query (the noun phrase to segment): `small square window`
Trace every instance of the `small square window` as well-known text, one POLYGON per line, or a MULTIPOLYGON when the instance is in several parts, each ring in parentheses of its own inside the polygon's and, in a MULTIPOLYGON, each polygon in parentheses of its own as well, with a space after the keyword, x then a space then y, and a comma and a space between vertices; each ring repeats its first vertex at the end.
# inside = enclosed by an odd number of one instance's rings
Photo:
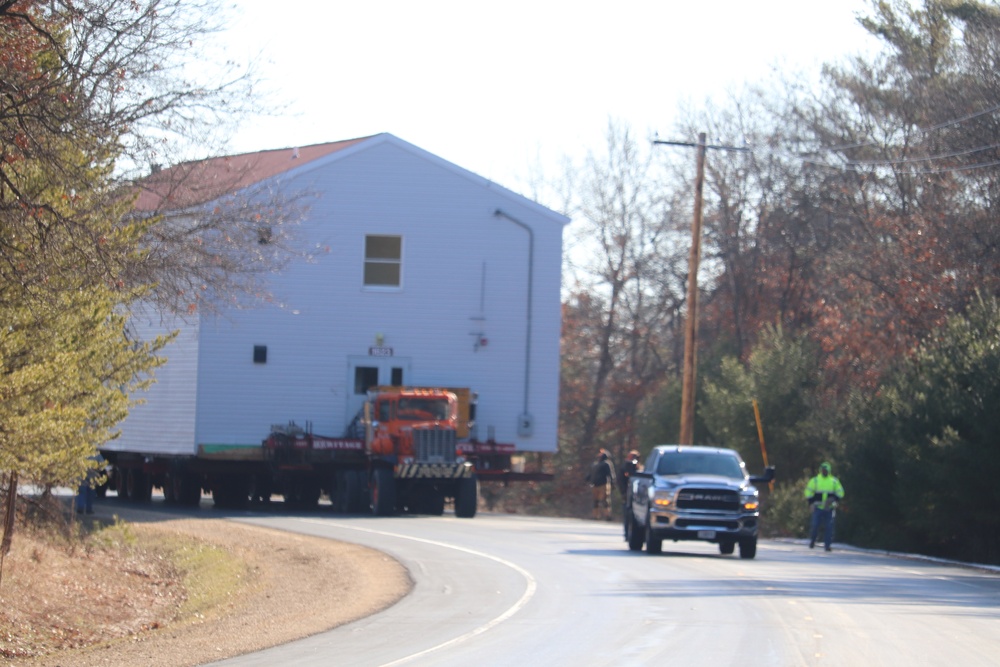
POLYGON ((256 364, 265 364, 267 361, 267 345, 255 345, 253 349, 253 362, 256 364))

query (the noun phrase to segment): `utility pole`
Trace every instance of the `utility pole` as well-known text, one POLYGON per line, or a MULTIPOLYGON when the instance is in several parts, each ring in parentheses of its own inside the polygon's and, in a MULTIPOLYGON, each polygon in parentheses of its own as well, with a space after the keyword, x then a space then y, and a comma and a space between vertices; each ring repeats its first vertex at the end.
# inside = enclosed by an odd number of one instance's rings
POLYGON ((711 145, 706 145, 706 133, 702 132, 698 136, 698 143, 654 140, 653 144, 692 147, 696 148, 696 172, 694 210, 692 228, 692 238, 689 256, 689 270, 687 296, 687 311, 685 325, 685 342, 683 362, 682 403, 678 445, 693 445, 694 437, 697 362, 698 320, 698 284, 697 275, 700 266, 704 171, 706 148, 725 150, 745 151, 749 149, 736 147, 711 145))

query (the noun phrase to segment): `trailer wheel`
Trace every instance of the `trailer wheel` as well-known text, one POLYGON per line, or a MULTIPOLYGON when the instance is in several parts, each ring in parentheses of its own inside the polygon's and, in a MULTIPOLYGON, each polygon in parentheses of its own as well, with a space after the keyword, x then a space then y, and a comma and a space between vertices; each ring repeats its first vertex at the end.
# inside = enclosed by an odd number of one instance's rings
POLYGON ((298 506, 304 509, 314 509, 318 504, 319 499, 321 495, 321 486, 318 480, 310 479, 300 479, 298 482, 298 489, 297 496, 298 506))
POLYGON ((459 481, 455 499, 455 515, 459 518, 473 518, 476 514, 478 506, 479 494, 479 487, 478 478, 474 476, 468 478, 464 478, 459 481))
POLYGON ((164 500, 166 504, 176 504, 176 499, 174 483, 172 475, 169 472, 165 474, 164 479, 163 490, 164 500))
POLYGON ((115 488, 119 501, 125 501, 129 498, 127 482, 127 471, 117 467, 114 470, 114 476, 115 488))
POLYGON ((392 469, 380 467, 373 471, 370 487, 370 505, 372 513, 377 516, 386 516, 395 513, 396 492, 392 469))
POLYGON ((284 504, 289 508, 297 507, 301 504, 300 495, 300 489, 288 479, 283 480, 283 488, 282 493, 284 504))
POLYGON ((148 503, 151 499, 152 486, 150 476, 138 468, 129 468, 126 475, 127 496, 131 501, 139 503, 148 503))
POLYGON ((342 470, 336 472, 334 476, 334 484, 336 500, 334 504, 336 511, 347 514, 358 513, 362 506, 363 479, 361 471, 351 470, 342 470))
POLYGON ((354 514, 363 512, 367 499, 366 486, 367 476, 365 470, 354 470, 346 472, 348 488, 349 489, 348 498, 347 511, 354 514))
POLYGON ((184 471, 173 474, 173 483, 175 500, 180 505, 186 507, 199 507, 201 500, 201 481, 198 475, 184 471))
POLYGON ((234 475, 215 479, 212 488, 212 492, 214 504, 222 509, 245 509, 249 502, 249 479, 242 475, 234 475))

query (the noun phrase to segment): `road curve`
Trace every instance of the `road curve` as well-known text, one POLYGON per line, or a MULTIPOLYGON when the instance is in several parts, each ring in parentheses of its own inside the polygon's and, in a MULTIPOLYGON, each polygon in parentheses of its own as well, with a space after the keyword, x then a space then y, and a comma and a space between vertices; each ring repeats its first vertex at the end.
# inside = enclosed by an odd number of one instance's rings
POLYGON ((412 594, 382 613, 323 634, 214 665, 356 665, 360 666, 577 665, 729 664, 788 665, 996 665, 1000 654, 1000 577, 992 573, 845 550, 826 553, 796 544, 762 541, 755 561, 719 555, 714 544, 665 542, 662 556, 628 552, 616 523, 481 514, 474 520, 422 517, 247 516, 239 521, 357 543, 385 551, 408 567, 415 584, 412 594))

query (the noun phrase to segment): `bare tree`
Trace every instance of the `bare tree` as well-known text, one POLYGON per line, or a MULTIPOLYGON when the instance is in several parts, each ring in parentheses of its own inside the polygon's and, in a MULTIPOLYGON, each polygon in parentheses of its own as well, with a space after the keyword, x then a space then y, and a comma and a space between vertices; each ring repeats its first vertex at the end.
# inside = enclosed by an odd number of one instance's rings
MULTIPOLYGON (((150 190, 150 172, 163 164, 194 165, 189 157, 210 158, 222 151, 231 130, 242 120, 262 108, 252 67, 217 59, 211 52, 212 36, 221 29, 227 13, 216 0, 50 0, 22 0, 0 4, 3 49, 17 57, 6 60, 0 91, 0 211, 44 209, 50 218, 46 225, 71 226, 105 210, 109 216, 142 189, 150 190), (49 204, 53 189, 93 181, 98 170, 101 187, 88 186, 88 198, 76 198, 69 207, 49 204)), ((215 303, 232 303, 263 296, 261 276, 308 252, 295 246, 291 230, 302 215, 307 193, 290 194, 244 181, 253 166, 245 164, 228 178, 196 183, 205 171, 181 166, 163 170, 151 186, 158 191, 185 191, 183 203, 163 197, 153 206, 139 207, 148 218, 140 241, 147 251, 141 262, 110 256, 98 239, 80 227, 77 237, 92 240, 91 252, 102 259, 90 268, 117 266, 114 279, 143 292, 176 313, 215 303)), ((8 259, 9 280, 24 285, 44 285, 25 268, 45 264, 8 259)))
POLYGON ((677 335, 678 314, 683 302, 687 250, 683 232, 679 232, 674 202, 666 200, 648 149, 643 152, 628 127, 610 123, 605 153, 590 156, 578 177, 582 187, 576 210, 580 252, 585 259, 574 265, 575 281, 569 289, 564 321, 564 444, 582 467, 592 456, 597 446, 605 446, 619 458, 637 442, 637 417, 643 402, 671 367, 673 359, 669 352, 677 335))

